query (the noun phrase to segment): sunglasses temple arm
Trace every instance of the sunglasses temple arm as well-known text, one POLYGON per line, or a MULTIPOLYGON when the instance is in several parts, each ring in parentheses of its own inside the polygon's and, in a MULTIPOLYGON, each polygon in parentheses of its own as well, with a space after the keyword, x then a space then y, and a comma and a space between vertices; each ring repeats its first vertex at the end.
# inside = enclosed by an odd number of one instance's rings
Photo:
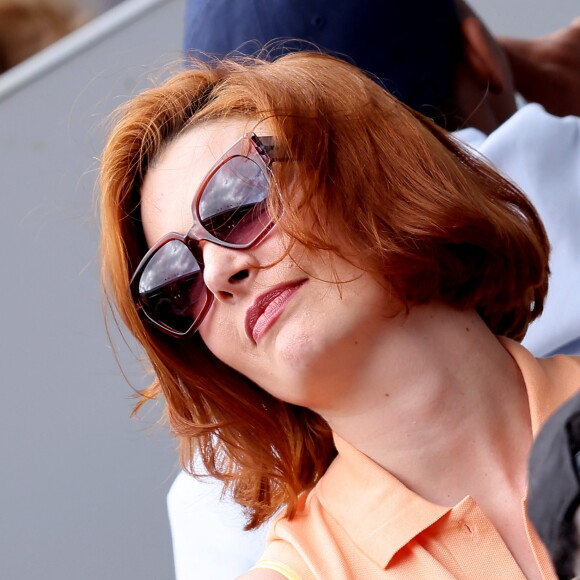
POLYGON ((280 155, 276 150, 277 149, 274 137, 268 136, 261 136, 254 140, 254 141, 259 151, 267 156, 270 160, 272 162, 285 160, 285 157, 280 155))

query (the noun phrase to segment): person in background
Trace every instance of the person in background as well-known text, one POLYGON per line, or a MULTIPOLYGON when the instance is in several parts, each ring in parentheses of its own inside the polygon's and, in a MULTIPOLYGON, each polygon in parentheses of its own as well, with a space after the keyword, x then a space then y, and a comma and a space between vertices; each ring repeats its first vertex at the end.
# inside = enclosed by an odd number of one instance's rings
POLYGON ((490 133, 516 111, 514 89, 528 101, 539 103, 550 113, 561 116, 580 114, 580 17, 566 28, 544 37, 532 39, 495 38, 470 6, 462 0, 415 0, 408 2, 397 0, 362 0, 356 3, 349 0, 240 0, 234 3, 227 0, 187 0, 183 46, 186 54, 224 56, 229 53, 254 54, 265 46, 267 55, 277 56, 288 50, 311 49, 313 45, 347 60, 372 74, 399 99, 449 130, 454 130, 468 126, 490 133))
POLYGON ((560 580, 569 580, 580 575, 580 513, 578 509, 580 505, 580 393, 571 398, 548 419, 535 440, 529 460, 529 474, 528 511, 530 518, 549 552, 560 580))
MULTIPOLYGON (((537 39, 495 38, 468 4, 451 0, 419 0, 412 2, 365 0, 361 2, 316 0, 242 0, 238 2, 187 0, 184 45, 186 52, 223 55, 232 52, 251 54, 267 44, 267 51, 276 56, 288 49, 312 48, 311 42, 366 69, 399 98, 449 130, 455 130, 455 137, 478 151, 526 192, 542 217, 552 245, 550 288, 543 315, 531 325, 523 343, 538 356, 559 352, 580 354, 580 305, 576 290, 580 285, 580 263, 577 249, 580 245, 580 131, 577 116, 580 112, 580 20, 553 34, 537 39), (517 111, 516 91, 532 103, 517 111), (294 39, 283 43, 270 43, 279 38, 294 39), (563 120, 546 112, 561 116, 574 115, 563 120)), ((216 579, 229 578, 248 568, 262 550, 267 528, 244 532, 242 513, 215 482, 195 480, 183 471, 174 482, 168 497, 177 580, 189 580, 203 574, 216 579)))
POLYGON ((79 3, 74 0, 0 0, 0 73, 4 72, 73 31, 88 20, 88 15, 79 3))

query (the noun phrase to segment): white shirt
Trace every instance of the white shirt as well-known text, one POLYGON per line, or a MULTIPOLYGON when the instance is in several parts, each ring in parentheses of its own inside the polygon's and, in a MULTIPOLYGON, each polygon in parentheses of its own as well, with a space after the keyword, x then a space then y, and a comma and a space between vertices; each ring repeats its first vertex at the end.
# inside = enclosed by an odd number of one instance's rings
POLYGON ((538 104, 529 104, 521 109, 489 136, 473 128, 456 131, 455 136, 475 149, 489 160, 502 173, 518 185, 529 197, 542 219, 552 247, 550 262, 551 273, 548 293, 543 314, 530 327, 522 344, 536 356, 543 356, 557 352, 580 355, 580 344, 573 344, 580 339, 580 118, 571 116, 562 118, 550 115, 538 104))
MULTIPOLYGON (((530 327, 523 343, 537 357, 559 352, 580 355, 580 117, 559 118, 546 113, 540 105, 530 104, 521 109, 489 136, 476 129, 470 128, 456 132, 454 136, 489 159, 497 169, 524 190, 540 214, 552 245, 550 286, 543 314, 530 327)), ((259 558, 264 550, 267 525, 251 532, 243 532, 243 518, 240 508, 230 500, 221 498, 221 484, 212 480, 199 482, 182 472, 176 479, 168 495, 168 508, 173 540, 176 580, 230 580, 250 568, 259 558)))

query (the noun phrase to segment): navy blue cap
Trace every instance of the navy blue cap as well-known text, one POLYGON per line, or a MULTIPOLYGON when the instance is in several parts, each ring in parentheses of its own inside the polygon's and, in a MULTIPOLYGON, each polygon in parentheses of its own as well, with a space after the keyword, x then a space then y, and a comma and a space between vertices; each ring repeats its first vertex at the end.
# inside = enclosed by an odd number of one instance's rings
POLYGON ((580 482, 579 478, 580 468, 580 394, 573 397, 553 414, 542 428, 534 444, 529 463, 529 484, 527 508, 529 516, 553 559, 561 558, 562 544, 566 544, 566 538, 562 537, 568 530, 580 501, 580 482))
MULTIPOLYGON (((385 87, 410 106, 432 117, 438 114, 431 108, 441 106, 448 94, 454 76, 456 65, 462 54, 461 34, 455 0, 187 0, 184 45, 186 52, 205 53, 221 57, 234 51, 252 55, 265 44, 278 39, 301 39, 335 55, 344 57, 366 71, 380 78, 385 87)), ((295 49, 313 49, 305 43, 285 42, 283 46, 295 49)), ((269 53, 274 57, 285 51, 279 47, 269 53)))

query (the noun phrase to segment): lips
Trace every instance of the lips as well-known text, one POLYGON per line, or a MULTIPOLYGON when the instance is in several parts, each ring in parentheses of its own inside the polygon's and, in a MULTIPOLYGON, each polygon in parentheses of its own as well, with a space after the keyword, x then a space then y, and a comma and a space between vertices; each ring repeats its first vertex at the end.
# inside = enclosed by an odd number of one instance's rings
POLYGON ((298 289, 306 282, 306 279, 303 279, 279 285, 258 296, 247 312, 245 321, 246 331, 249 337, 256 343, 283 313, 287 303, 298 289))

